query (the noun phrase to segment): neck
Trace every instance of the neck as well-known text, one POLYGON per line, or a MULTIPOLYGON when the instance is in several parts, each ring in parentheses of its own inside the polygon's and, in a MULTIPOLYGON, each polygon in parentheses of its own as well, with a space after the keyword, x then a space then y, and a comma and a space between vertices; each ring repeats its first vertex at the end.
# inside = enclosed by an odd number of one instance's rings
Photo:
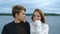
POLYGON ((14 22, 15 20, 15 23, 20 23, 21 21, 20 20, 15 18, 14 22))

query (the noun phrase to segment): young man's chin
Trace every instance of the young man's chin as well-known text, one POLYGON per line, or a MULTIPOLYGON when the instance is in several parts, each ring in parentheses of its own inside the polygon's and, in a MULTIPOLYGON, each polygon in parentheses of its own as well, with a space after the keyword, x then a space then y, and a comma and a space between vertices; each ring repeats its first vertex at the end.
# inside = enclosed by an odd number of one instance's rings
POLYGON ((26 20, 21 20, 22 22, 26 22, 26 20))

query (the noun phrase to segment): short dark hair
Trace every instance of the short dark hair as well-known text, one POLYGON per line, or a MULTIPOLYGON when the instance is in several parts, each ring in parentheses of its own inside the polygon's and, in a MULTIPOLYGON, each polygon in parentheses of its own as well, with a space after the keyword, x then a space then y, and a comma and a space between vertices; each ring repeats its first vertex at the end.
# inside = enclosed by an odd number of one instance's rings
POLYGON ((14 7, 13 5, 12 12, 13 17, 15 17, 15 14, 19 14, 20 12, 20 10, 24 10, 26 13, 26 8, 20 5, 15 5, 14 7))

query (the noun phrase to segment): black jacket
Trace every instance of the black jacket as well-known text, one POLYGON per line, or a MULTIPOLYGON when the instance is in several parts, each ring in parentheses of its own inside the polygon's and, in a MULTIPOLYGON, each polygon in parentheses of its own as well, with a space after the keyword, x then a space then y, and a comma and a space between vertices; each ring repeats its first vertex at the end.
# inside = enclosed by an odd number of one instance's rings
MULTIPOLYGON (((5 25, 2 31, 2 34, 18 34, 18 31, 14 22, 14 21, 10 23, 5 25)), ((25 23, 27 28, 26 29, 27 33, 26 31, 26 34, 30 34, 30 26, 28 22, 25 23)), ((20 34, 21 34, 21 33, 20 32, 20 34)), ((25 33, 24 32, 24 34, 25 34, 25 33)))

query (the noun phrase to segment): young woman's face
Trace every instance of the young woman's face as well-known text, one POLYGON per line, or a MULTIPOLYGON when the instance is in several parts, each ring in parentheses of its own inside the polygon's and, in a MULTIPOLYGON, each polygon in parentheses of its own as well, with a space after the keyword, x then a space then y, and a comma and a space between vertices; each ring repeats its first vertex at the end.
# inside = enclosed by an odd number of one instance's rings
POLYGON ((33 19, 34 21, 39 20, 41 20, 41 16, 38 12, 34 12, 33 19))

